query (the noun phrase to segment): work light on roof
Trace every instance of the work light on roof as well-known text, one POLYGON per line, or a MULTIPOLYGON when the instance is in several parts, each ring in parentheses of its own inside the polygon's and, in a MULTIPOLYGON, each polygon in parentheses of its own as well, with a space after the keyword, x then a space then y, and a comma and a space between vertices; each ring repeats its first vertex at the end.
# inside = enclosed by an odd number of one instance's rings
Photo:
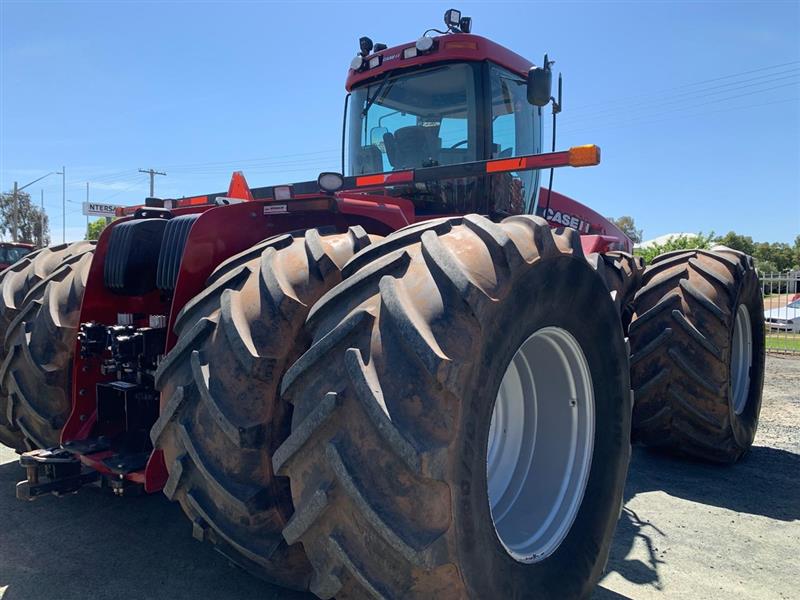
POLYGON ((367 56, 371 52, 373 48, 373 44, 372 40, 368 37, 364 36, 359 39, 359 43, 360 51, 362 56, 367 56))
POLYGON ((459 27, 461 19, 461 11, 454 9, 450 9, 445 12, 444 19, 445 24, 449 27, 459 27))
POLYGON ((423 36, 417 40, 415 45, 416 49, 419 53, 424 53, 429 51, 432 49, 434 42, 432 38, 427 36, 423 36))
POLYGON ((471 33, 471 17, 462 16, 461 11, 456 9, 450 9, 445 12, 444 21, 449 32, 456 33, 471 33))
POLYGON ((357 55, 351 60, 350 68, 357 71, 363 67, 364 63, 364 59, 361 55, 357 55))

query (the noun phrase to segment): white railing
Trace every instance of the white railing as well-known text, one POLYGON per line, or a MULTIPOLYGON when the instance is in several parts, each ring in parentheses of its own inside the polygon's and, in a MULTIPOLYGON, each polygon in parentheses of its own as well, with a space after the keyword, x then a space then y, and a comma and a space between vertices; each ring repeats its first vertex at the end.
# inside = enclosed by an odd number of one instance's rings
POLYGON ((793 272, 760 274, 765 311, 766 347, 767 352, 800 354, 800 271, 793 272))

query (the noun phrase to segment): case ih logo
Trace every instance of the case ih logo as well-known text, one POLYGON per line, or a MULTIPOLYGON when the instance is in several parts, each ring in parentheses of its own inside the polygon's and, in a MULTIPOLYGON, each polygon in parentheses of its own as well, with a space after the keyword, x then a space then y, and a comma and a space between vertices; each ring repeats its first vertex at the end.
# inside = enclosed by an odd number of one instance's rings
POLYGON ((545 219, 548 221, 570 227, 579 231, 579 232, 588 234, 590 231, 590 223, 583 220, 579 217, 565 212, 555 211, 552 208, 548 208, 546 212, 545 219))

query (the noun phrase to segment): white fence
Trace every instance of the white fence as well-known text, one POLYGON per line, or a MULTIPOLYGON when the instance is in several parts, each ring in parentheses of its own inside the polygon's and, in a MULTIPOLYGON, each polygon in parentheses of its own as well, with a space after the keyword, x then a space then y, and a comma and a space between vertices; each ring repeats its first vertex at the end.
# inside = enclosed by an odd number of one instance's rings
POLYGON ((785 353, 800 355, 800 272, 796 272, 761 274, 761 280, 764 302, 766 334, 766 348, 768 352, 785 353))

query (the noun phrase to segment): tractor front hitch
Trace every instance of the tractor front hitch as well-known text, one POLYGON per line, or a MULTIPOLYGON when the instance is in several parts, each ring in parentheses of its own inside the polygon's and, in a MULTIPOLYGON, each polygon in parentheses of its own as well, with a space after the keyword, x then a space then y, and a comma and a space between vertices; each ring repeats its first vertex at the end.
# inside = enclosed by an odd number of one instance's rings
POLYGON ((53 494, 57 496, 76 492, 85 485, 98 481, 102 475, 98 472, 90 469, 84 469, 79 459, 71 453, 61 448, 50 448, 33 450, 22 454, 19 459, 20 464, 26 471, 26 479, 16 484, 16 495, 18 499, 30 501, 47 494, 53 494))

